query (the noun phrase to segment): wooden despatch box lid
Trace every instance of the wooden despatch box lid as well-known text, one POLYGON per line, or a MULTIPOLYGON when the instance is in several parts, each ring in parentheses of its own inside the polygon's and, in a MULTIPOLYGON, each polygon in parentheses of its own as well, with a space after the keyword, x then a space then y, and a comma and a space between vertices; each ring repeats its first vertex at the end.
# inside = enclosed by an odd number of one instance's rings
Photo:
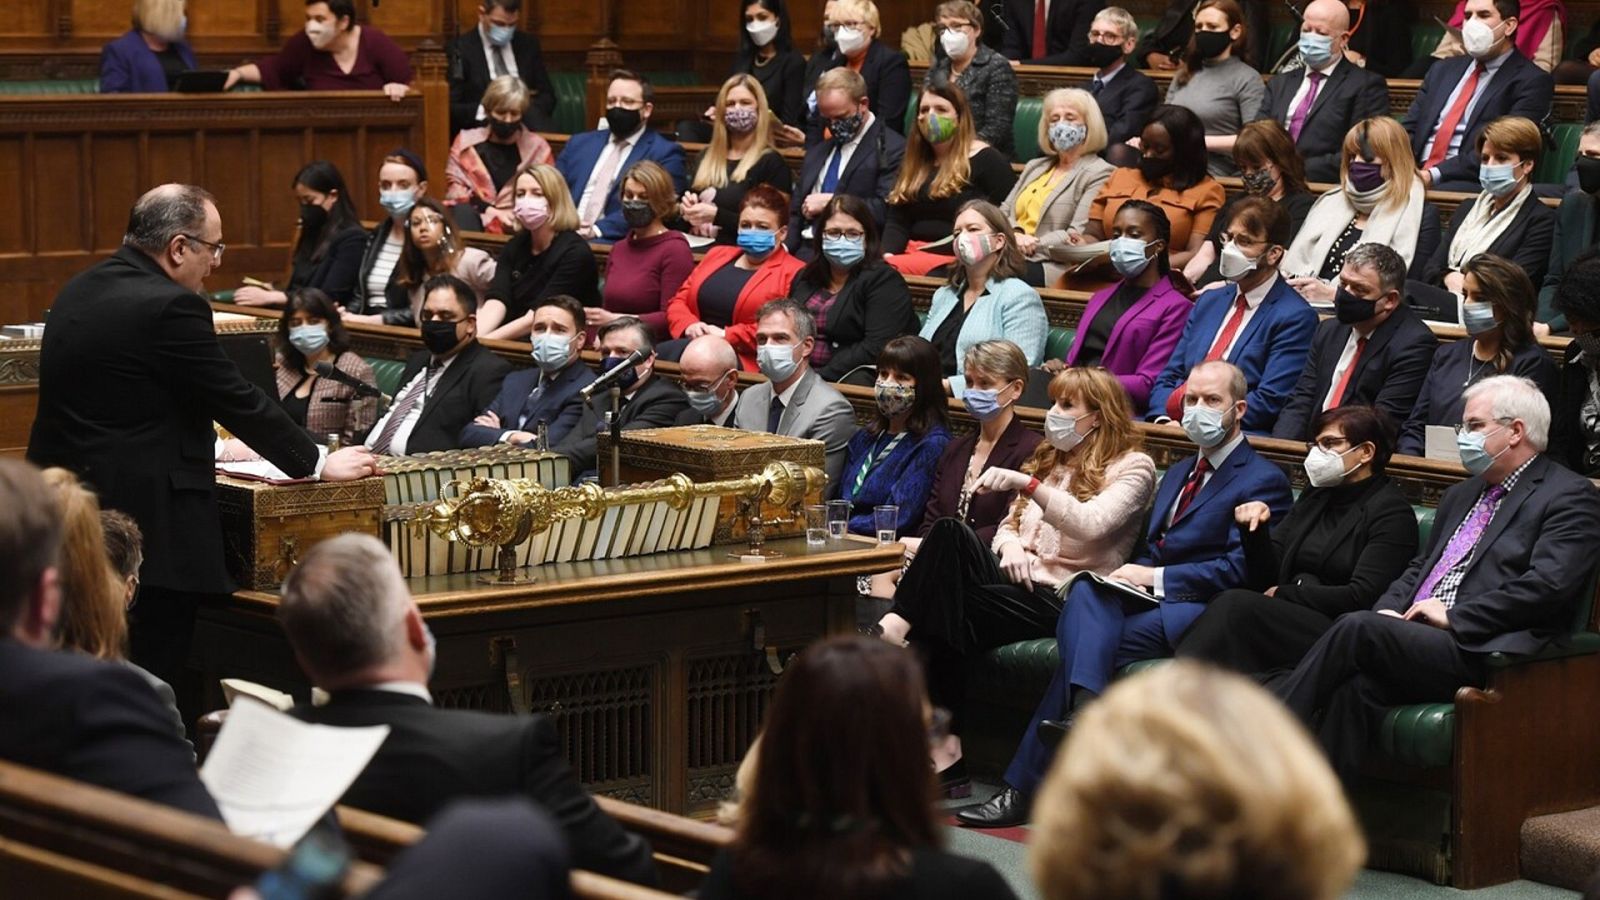
MULTIPOLYGON (((821 468, 825 466, 825 446, 823 442, 711 425, 692 425, 666 428, 629 430, 622 432, 621 459, 625 481, 646 479, 629 479, 626 474, 630 470, 663 474, 682 472, 697 481, 721 479, 758 472, 770 461, 786 461, 821 468)), ((610 434, 603 431, 598 437, 599 468, 602 473, 607 473, 610 448, 610 434)))

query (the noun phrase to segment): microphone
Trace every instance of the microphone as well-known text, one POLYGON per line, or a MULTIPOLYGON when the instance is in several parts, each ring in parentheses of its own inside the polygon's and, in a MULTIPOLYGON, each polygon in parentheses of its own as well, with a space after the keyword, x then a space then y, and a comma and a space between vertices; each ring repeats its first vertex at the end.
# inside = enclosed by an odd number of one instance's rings
POLYGON ((317 362, 314 367, 317 374, 354 389, 359 396, 386 397, 379 388, 341 370, 327 362, 317 362))
POLYGON ((635 350, 620 363, 601 375, 594 381, 580 390, 580 394, 586 402, 593 393, 604 388, 610 388, 614 382, 620 379, 625 371, 643 362, 646 358, 646 354, 641 350, 635 350))

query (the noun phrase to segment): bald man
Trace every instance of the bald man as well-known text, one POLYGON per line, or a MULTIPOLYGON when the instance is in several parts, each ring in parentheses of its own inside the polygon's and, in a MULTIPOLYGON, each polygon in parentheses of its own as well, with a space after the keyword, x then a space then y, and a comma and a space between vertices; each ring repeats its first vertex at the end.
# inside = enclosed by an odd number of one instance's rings
POLYGON ((1257 118, 1275 120, 1288 131, 1305 161, 1306 177, 1311 182, 1338 183, 1340 156, 1343 139, 1352 126, 1366 118, 1389 114, 1388 85, 1382 76, 1359 67, 1343 57, 1349 41, 1350 19, 1348 10, 1340 0, 1314 0, 1305 9, 1298 47, 1303 66, 1270 79, 1257 118))
POLYGON ((691 407, 679 415, 675 425, 711 424, 737 428, 731 421, 738 396, 738 373, 740 366, 736 352, 728 341, 719 335, 705 335, 691 341, 684 350, 679 362, 682 383, 691 407))

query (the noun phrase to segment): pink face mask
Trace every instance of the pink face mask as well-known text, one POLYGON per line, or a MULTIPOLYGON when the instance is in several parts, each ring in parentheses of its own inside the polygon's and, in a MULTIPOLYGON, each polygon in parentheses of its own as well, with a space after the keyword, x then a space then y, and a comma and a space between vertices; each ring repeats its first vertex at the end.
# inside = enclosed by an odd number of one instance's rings
POLYGON ((550 220, 550 212, 548 202, 545 198, 539 197, 525 196, 515 200, 513 209, 514 214, 526 229, 530 231, 537 230, 550 220))
POLYGON ((954 241, 956 257, 964 264, 968 266, 976 265, 991 255, 993 251, 990 240, 993 234, 987 233, 963 232, 954 241))

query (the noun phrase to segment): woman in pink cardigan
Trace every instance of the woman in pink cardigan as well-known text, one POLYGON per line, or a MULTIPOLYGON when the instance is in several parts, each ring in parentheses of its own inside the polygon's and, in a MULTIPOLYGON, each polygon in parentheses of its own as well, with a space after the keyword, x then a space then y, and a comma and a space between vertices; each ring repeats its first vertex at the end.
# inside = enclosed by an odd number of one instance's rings
POLYGON ((481 99, 484 125, 462 130, 453 141, 448 160, 445 202, 460 230, 507 234, 517 231, 517 222, 513 212, 513 192, 517 173, 532 164, 552 164, 555 156, 544 138, 525 127, 523 119, 532 98, 526 85, 518 76, 506 75, 492 80, 481 99))
MULTIPOLYGON (((1058 589, 1080 570, 1107 574, 1128 560, 1156 484, 1154 462, 1141 450, 1124 387, 1114 375, 1100 368, 1068 368, 1050 382, 1053 404, 1045 419, 1045 439, 1020 471, 991 466, 977 481, 976 491, 1020 491, 1011 511, 997 531, 991 547, 983 544, 968 525, 953 517, 935 522, 899 583, 894 606, 874 628, 889 642, 914 644, 927 662, 930 693, 935 704, 952 712, 954 736, 965 701, 965 668, 969 656, 1003 644, 1052 635, 1063 604, 1058 589)), ((948 796, 965 796, 971 789, 956 737, 935 751, 934 763, 948 796)))

